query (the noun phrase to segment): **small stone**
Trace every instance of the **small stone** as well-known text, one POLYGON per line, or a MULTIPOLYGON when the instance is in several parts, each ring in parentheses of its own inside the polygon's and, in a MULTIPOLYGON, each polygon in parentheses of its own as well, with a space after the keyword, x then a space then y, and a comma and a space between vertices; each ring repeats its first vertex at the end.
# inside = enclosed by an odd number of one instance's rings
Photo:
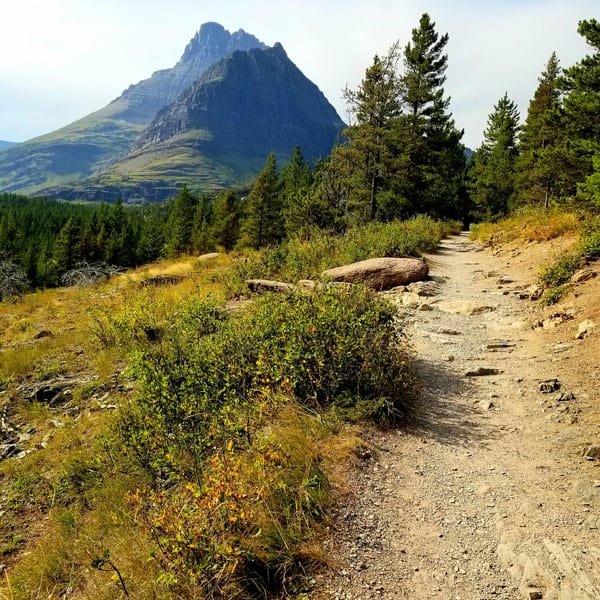
POLYGON ((586 459, 591 460, 600 460, 600 445, 590 445, 585 449, 583 454, 586 459))
POLYGON ((221 253, 215 252, 211 252, 213 253, 209 253, 198 256, 197 259, 199 261, 207 261, 215 259, 219 257, 221 253))
POLYGON ((457 330, 452 329, 443 327, 439 327, 437 331, 438 334, 450 335, 454 336, 461 335, 461 332, 457 330))
POLYGON ((509 277, 505 276, 502 276, 498 278, 496 282, 499 285, 504 285, 512 283, 514 283, 515 280, 509 277))
POLYGON ((556 398, 557 402, 566 402, 571 401, 576 399, 575 395, 571 392, 561 392, 559 396, 556 398))
POLYGON ((54 419, 49 422, 49 425, 54 428, 60 428, 64 427, 64 423, 56 419, 54 419))
POLYGON ((597 276, 597 272, 589 269, 584 269, 574 273, 571 278, 571 282, 576 283, 580 283, 591 279, 597 276))
POLYGON ((516 344, 511 342, 501 340, 489 343, 486 345, 486 349, 491 350, 506 349, 510 349, 516 347, 516 344))
POLYGON ((543 600, 543 596, 542 592, 536 590, 534 591, 529 591, 529 600, 543 600))
POLYGON ((533 285, 528 288, 529 298, 531 301, 535 301, 539 300, 542 296, 544 291, 542 287, 541 286, 533 285))
POLYGON ((34 340, 38 340, 50 337, 55 337, 53 333, 51 331, 47 330, 42 330, 40 331, 34 335, 34 340))
POLYGON ((541 393, 551 393, 559 390, 562 384, 556 379, 550 379, 548 380, 541 381, 539 385, 539 389, 541 393))
POLYGON ((465 372, 465 377, 491 376, 500 374, 504 371, 496 368, 484 367, 478 367, 477 369, 465 372))
POLYGON ((488 411, 495 407, 494 403, 490 400, 481 400, 478 405, 480 409, 484 411, 488 411))
POLYGON ((585 320, 579 324, 576 339, 582 339, 588 336, 592 330, 596 327, 596 323, 590 320, 585 320))

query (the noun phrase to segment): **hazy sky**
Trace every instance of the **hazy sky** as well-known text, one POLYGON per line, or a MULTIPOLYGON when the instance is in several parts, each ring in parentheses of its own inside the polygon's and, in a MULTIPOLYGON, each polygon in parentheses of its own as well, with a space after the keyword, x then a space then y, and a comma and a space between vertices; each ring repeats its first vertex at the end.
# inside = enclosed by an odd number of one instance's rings
POLYGON ((254 0, 63 0, 0 0, 0 139, 20 141, 51 131, 105 105, 131 84, 150 76, 153 71, 175 65, 189 40, 205 21, 217 21, 233 32, 241 27, 269 45, 280 41, 293 61, 325 94, 344 120, 348 120, 341 91, 345 86, 356 87, 375 53, 383 54, 396 39, 405 45, 422 12, 429 12, 440 33, 449 32, 446 92, 452 97, 451 108, 458 126, 465 129, 464 143, 474 148, 479 145, 489 111, 506 90, 525 116, 537 79, 553 49, 557 51, 563 67, 579 61, 589 50, 576 31, 578 20, 599 17, 599 0, 254 0))

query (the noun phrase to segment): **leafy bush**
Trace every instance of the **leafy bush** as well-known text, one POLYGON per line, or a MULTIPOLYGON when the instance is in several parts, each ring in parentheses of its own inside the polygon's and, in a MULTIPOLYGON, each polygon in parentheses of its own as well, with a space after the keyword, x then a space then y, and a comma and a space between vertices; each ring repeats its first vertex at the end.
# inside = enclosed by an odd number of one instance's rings
POLYGON ((591 220, 587 226, 585 227, 581 242, 581 249, 583 256, 587 259, 594 260, 600 258, 600 217, 596 217, 595 219, 591 220))
POLYGON ((557 287, 568 282, 573 274, 580 267, 582 258, 579 252, 565 252, 558 257, 554 262, 542 268, 539 275, 540 282, 546 287, 557 287))
POLYGON ((542 298, 542 302, 546 304, 554 304, 560 300, 572 275, 588 260, 594 260, 600 257, 600 217, 596 217, 585 226, 578 245, 574 250, 562 254, 551 263, 540 271, 539 277, 540 281, 545 287, 549 288, 542 298))
POLYGON ((252 417, 275 397, 286 396, 318 412, 330 407, 355 417, 368 417, 380 421, 396 421, 403 413, 407 394, 412 384, 408 367, 410 353, 400 338, 392 308, 367 290, 360 288, 323 287, 311 295, 299 293, 284 296, 264 296, 241 315, 230 316, 211 301, 196 301, 188 311, 181 311, 167 327, 160 343, 139 352, 132 369, 139 381, 139 394, 121 419, 121 432, 139 463, 157 479, 169 478, 186 467, 198 477, 203 461, 211 449, 222 446, 232 439, 241 445, 252 440, 252 417))
POLYGON ((130 457, 152 477, 153 487, 131 496, 140 524, 146 524, 159 546, 156 557, 162 567, 162 583, 181 596, 244 598, 263 597, 265 588, 283 585, 294 562, 305 559, 305 544, 328 502, 329 486, 315 440, 323 426, 323 417, 330 414, 336 419, 370 419, 380 422, 394 422, 404 415, 413 384, 409 365, 411 355, 396 324, 392 307, 369 290, 359 287, 322 286, 310 294, 269 295, 259 298, 242 312, 229 314, 210 300, 193 301, 187 309, 181 306, 166 322, 159 343, 137 346, 132 371, 139 381, 135 398, 119 415, 117 426, 130 457))

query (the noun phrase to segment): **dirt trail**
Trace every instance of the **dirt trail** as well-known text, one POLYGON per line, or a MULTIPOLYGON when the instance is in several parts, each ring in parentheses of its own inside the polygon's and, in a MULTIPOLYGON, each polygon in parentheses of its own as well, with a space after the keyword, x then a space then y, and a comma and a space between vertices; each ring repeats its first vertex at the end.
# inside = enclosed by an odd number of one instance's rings
POLYGON ((580 448, 594 442, 589 429, 577 423, 577 413, 598 393, 597 382, 572 380, 560 347, 552 351, 532 326, 534 303, 517 299, 511 288, 532 282, 519 280, 520 273, 498 272, 501 261, 470 243, 465 235, 446 239, 437 253, 428 257, 436 296, 419 298, 393 293, 389 297, 400 304, 412 299, 415 306, 405 310, 405 327, 417 351, 418 367, 424 386, 417 419, 408 429, 371 435, 372 456, 362 462, 352 476, 353 502, 340 510, 336 546, 328 550, 338 559, 332 573, 315 578, 309 597, 313 599, 452 599, 600 600, 600 464, 580 457, 580 448), (540 380, 558 378, 561 389, 544 395, 540 390, 540 380), (472 376, 478 369, 493 374, 472 376))

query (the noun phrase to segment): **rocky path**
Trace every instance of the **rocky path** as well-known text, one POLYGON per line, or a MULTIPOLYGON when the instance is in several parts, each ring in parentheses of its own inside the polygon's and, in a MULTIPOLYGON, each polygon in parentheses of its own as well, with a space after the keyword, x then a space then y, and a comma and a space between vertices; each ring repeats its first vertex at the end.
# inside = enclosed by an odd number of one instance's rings
POLYGON ((340 510, 336 546, 328 550, 335 560, 332 572, 315 578, 309 597, 318 600, 417 599, 471 600, 495 599, 600 600, 600 463, 583 458, 580 449, 595 442, 577 423, 577 413, 594 392, 586 382, 571 382, 566 374, 560 349, 549 350, 532 328, 534 303, 517 299, 512 288, 532 282, 519 281, 519 274, 498 272, 499 261, 471 243, 465 235, 447 239, 436 254, 429 257, 432 281, 426 296, 397 293, 389 297, 404 307, 405 328, 416 349, 423 388, 414 423, 397 431, 372 433, 370 454, 352 475, 352 501, 340 510))

